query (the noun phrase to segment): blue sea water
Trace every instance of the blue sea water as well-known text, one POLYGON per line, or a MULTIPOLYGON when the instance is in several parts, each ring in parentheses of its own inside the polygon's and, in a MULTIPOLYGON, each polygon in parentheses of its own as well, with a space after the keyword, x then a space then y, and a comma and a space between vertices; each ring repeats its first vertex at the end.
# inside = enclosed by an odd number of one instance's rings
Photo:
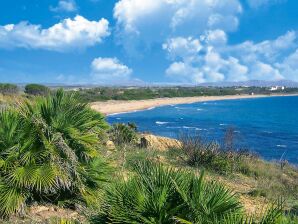
POLYGON ((202 138, 221 142, 227 128, 232 127, 236 136, 238 147, 256 152, 264 159, 271 160, 287 159, 291 163, 298 164, 298 96, 288 96, 286 97, 275 97, 248 99, 214 101, 189 104, 165 106, 143 111, 121 114, 112 115, 107 118, 110 123, 122 123, 133 122, 137 124, 139 131, 146 131, 158 135, 177 138, 181 132, 186 132, 192 134, 200 134, 202 138))

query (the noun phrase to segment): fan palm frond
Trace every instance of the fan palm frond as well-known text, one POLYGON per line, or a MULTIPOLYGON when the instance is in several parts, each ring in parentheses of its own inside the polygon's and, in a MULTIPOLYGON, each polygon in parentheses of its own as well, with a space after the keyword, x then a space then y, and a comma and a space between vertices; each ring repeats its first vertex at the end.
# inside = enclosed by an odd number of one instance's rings
POLYGON ((29 193, 17 187, 9 185, 7 185, 3 179, 4 178, 0 178, 0 215, 5 217, 17 212, 21 212, 21 211, 25 204, 27 197, 28 199, 29 193))
POLYGON ((100 155, 98 148, 103 131, 108 127, 102 115, 90 109, 87 104, 80 103, 75 94, 69 94, 59 89, 55 94, 44 97, 38 97, 33 101, 27 101, 14 108, 7 109, 0 111, 0 176, 1 180, 0 193, 1 206, 0 213, 6 215, 19 211, 22 206, 26 204, 28 194, 34 200, 48 200, 55 203, 61 200, 69 200, 73 198, 77 198, 86 202, 86 195, 96 192, 95 188, 98 188, 105 180, 105 171, 106 164, 99 162, 100 155))
POLYGON ((150 162, 137 164, 134 169, 136 174, 127 181, 115 184, 112 188, 108 190, 107 196, 108 200, 107 207, 107 219, 114 223, 173 223, 177 222, 186 223, 212 223, 212 221, 223 220, 231 214, 236 215, 242 212, 240 204, 237 197, 233 193, 222 186, 215 183, 204 181, 203 174, 199 178, 184 171, 174 169, 165 167, 160 164, 154 164, 150 162))

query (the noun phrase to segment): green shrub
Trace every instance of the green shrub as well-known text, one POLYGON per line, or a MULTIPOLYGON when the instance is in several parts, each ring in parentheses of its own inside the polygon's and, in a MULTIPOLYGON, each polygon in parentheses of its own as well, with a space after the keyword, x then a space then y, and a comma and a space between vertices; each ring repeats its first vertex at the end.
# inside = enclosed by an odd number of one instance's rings
POLYGON ((49 94, 50 93, 50 89, 47 87, 43 85, 37 84, 29 84, 25 86, 25 93, 31 95, 40 95, 45 96, 49 94))
POLYGON ((176 220, 186 220, 197 223, 213 223, 214 220, 218 221, 223 220, 232 214, 241 214, 241 206, 236 196, 221 185, 214 182, 206 182, 203 177, 203 174, 198 178, 184 171, 176 171, 173 169, 164 167, 160 164, 155 164, 147 162, 136 165, 134 169, 136 175, 130 177, 128 181, 119 182, 112 186, 108 189, 105 216, 106 222, 119 223, 176 223, 176 220))
POLYGON ((17 94, 19 90, 17 85, 13 84, 5 83, 0 83, 0 93, 4 95, 17 94))
POLYGON ((107 166, 100 156, 98 149, 101 132, 108 127, 102 115, 92 110, 85 104, 78 103, 75 95, 66 95, 63 91, 59 90, 54 96, 39 98, 33 102, 28 102, 22 105, 18 108, 12 108, 0 111, 0 216, 8 216, 14 213, 21 213, 27 204, 33 201, 40 201, 54 203, 56 204, 62 201, 68 201, 70 205, 75 203, 92 204, 92 200, 98 199, 99 191, 107 177, 107 166))
POLYGON ((109 133, 110 133, 111 140, 117 145, 130 144, 135 144, 137 141, 137 128, 135 124, 131 123, 126 124, 118 123, 113 125, 109 133))
POLYGON ((91 223, 161 223, 165 224, 184 223, 195 223, 199 224, 204 223, 224 224, 277 223, 282 214, 283 205, 279 203, 271 207, 265 212, 263 216, 258 218, 262 222, 258 222, 252 217, 246 217, 237 196, 220 184, 213 181, 205 181, 203 172, 199 177, 185 171, 169 168, 157 163, 146 162, 136 164, 134 168, 135 174, 120 182, 116 181, 113 185, 109 185, 107 191, 104 209, 91 219, 91 223))
POLYGON ((240 170, 240 168, 244 169, 242 164, 244 159, 252 156, 245 151, 230 149, 231 143, 230 143, 228 148, 222 146, 216 142, 206 142, 201 139, 199 135, 194 135, 182 134, 180 137, 181 144, 182 142, 181 150, 183 154, 183 158, 188 165, 196 167, 203 167, 214 171, 218 173, 223 174, 232 173, 240 170))

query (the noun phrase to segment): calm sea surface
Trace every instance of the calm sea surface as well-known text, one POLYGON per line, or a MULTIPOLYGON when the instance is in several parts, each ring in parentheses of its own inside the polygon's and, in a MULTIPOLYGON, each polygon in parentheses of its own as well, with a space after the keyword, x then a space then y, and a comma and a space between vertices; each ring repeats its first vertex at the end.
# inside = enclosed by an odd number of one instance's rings
POLYGON ((298 164, 298 96, 290 96, 288 97, 275 97, 251 99, 217 101, 189 104, 158 107, 150 110, 114 115, 108 117, 109 123, 123 123, 132 122, 136 123, 140 131, 147 131, 158 135, 177 138, 181 132, 186 132, 190 134, 200 134, 202 138, 210 140, 222 141, 225 131, 230 127, 232 127, 237 138, 237 145, 242 148, 249 149, 257 153, 262 157, 268 160, 278 160, 282 158, 286 159, 292 163, 298 164))

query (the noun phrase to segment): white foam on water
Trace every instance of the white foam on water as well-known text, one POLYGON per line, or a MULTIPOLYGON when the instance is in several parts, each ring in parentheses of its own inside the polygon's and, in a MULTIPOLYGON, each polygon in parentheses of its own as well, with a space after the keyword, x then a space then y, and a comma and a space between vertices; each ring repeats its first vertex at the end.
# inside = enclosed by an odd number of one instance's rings
POLYGON ((171 122, 167 122, 158 121, 154 122, 159 125, 162 125, 170 123, 171 122))
POLYGON ((128 114, 138 112, 152 110, 156 108, 157 107, 149 107, 151 108, 136 110, 124 112, 121 112, 109 114, 106 116, 110 117, 108 116, 113 116, 123 114, 128 114))
POLYGON ((168 129, 181 129, 183 127, 178 126, 175 126, 171 127, 165 127, 168 129))
POLYGON ((268 131, 263 131, 263 132, 268 134, 272 134, 274 132, 268 131))
POLYGON ((196 129, 196 127, 183 126, 184 129, 196 129))

